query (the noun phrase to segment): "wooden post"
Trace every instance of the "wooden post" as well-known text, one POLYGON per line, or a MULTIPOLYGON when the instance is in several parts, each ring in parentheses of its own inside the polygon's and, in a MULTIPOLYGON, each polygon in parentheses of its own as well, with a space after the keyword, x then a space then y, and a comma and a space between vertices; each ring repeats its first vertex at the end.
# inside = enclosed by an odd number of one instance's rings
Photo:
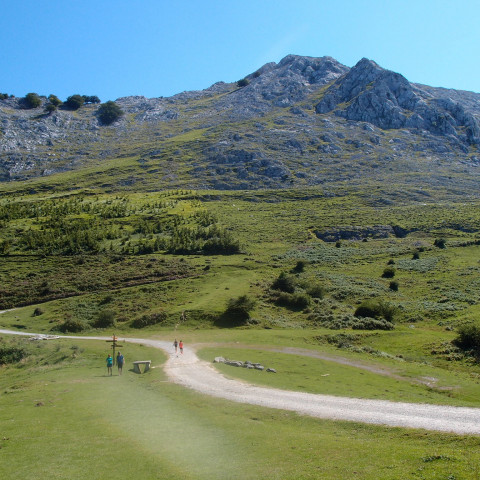
POLYGON ((113 358, 113 364, 115 367, 116 362, 115 351, 116 347, 122 347, 122 345, 119 345, 117 342, 118 339, 117 338, 114 333, 114 335, 112 335, 112 340, 107 340, 107 342, 112 342, 113 358))

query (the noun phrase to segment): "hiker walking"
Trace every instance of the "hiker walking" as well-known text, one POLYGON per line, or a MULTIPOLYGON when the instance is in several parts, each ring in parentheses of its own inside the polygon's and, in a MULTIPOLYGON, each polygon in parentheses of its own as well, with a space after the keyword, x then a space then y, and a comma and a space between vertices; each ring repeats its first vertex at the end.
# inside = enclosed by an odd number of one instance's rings
POLYGON ((106 360, 107 368, 107 375, 112 375, 113 359, 111 355, 109 353, 106 360))
POLYGON ((120 353, 122 352, 118 352, 116 359, 118 370, 119 375, 122 375, 122 373, 124 362, 124 356, 120 353))
POLYGON ((180 353, 183 354, 183 342, 181 339, 178 346, 179 346, 180 353))
POLYGON ((175 354, 177 353, 177 349, 178 345, 177 339, 175 339, 173 343, 173 345, 175 349, 175 354))

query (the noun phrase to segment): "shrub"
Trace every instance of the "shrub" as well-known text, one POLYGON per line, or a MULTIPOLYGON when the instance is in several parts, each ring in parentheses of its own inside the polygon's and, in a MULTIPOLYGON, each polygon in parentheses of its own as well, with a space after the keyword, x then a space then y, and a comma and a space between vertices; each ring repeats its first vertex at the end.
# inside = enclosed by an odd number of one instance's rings
POLYGON ((63 103, 56 95, 52 94, 51 93, 48 97, 49 103, 57 107, 61 105, 63 103))
POLYGON ((419 251, 415 251, 412 256, 413 261, 414 260, 416 260, 420 259, 420 253, 419 251))
POLYGON ((155 325, 164 322, 167 318, 167 314, 163 311, 153 313, 144 315, 136 319, 131 324, 133 328, 144 328, 148 326, 155 325))
POLYGON ((387 265, 394 265, 395 263, 396 262, 392 259, 390 259, 389 261, 388 259, 387 265))
POLYGON ((318 284, 314 284, 307 289, 307 294, 314 298, 322 299, 325 295, 325 291, 324 287, 318 284))
POLYGON ((64 104, 66 107, 72 110, 78 110, 84 103, 84 98, 83 96, 78 94, 71 95, 73 96, 68 97, 64 104))
POLYGON ((107 102, 103 104, 99 107, 97 111, 97 115, 101 123, 105 125, 109 125, 113 123, 125 113, 121 109, 115 102, 111 101, 107 101, 107 102))
POLYGON ((285 272, 281 272, 278 278, 273 282, 272 287, 275 290, 279 290, 283 292, 292 293, 295 291, 295 287, 294 280, 291 276, 288 276, 285 272))
POLYGON ((16 363, 20 361, 28 355, 27 351, 24 348, 13 345, 0 345, 0 365, 16 363))
POLYGON ((207 239, 202 248, 202 253, 212 255, 219 254, 235 254, 240 252, 240 246, 239 242, 226 232, 222 232, 220 235, 207 239))
POLYGON ((57 106, 51 103, 48 103, 45 107, 45 111, 49 114, 50 114, 57 110, 57 106))
POLYGON ((23 102, 26 108, 31 109, 38 108, 41 104, 41 100, 38 94, 36 93, 29 93, 24 97, 23 102))
POLYGON ((114 297, 111 295, 106 295, 99 303, 99 305, 104 305, 110 303, 114 300, 114 297))
POLYGON ((395 275, 395 269, 392 267, 388 267, 386 268, 385 268, 382 274, 382 277, 385 278, 393 278, 395 275))
POLYGON ((98 96, 83 96, 85 105, 86 104, 88 103, 91 104, 97 104, 101 103, 101 102, 98 96))
POLYGON ((115 326, 115 313, 111 310, 103 310, 99 312, 97 317, 93 323, 94 328, 106 328, 110 327, 115 326))
POLYGON ((438 238, 440 239, 435 239, 434 244, 434 246, 439 247, 437 248, 444 249, 446 246, 446 240, 443 238, 438 238))
POLYGON ((275 301, 276 305, 294 309, 302 310, 306 308, 310 305, 310 300, 309 296, 303 293, 293 293, 281 292, 275 301))
POLYGON ((360 306, 356 309, 355 314, 354 312, 355 317, 368 317, 378 319, 383 318, 388 321, 392 322, 396 313, 396 308, 382 301, 374 300, 370 299, 362 302, 360 306))
POLYGON ((241 88, 247 86, 249 83, 248 79, 244 78, 238 81, 237 82, 237 86, 241 88))
POLYGON ((459 327, 458 331, 458 335, 456 339, 452 342, 461 349, 465 351, 470 351, 476 355, 476 356, 480 356, 480 325, 471 323, 459 327))
POLYGON ((352 326, 352 329, 357 330, 392 330, 395 328, 393 323, 384 319, 366 318, 362 318, 356 321, 352 326))
POLYGON ((39 316, 43 314, 44 312, 40 307, 36 307, 33 313, 33 316, 39 316))
POLYGON ((394 280, 395 281, 391 281, 389 285, 390 290, 394 291, 398 291, 399 285, 399 283, 398 282, 394 280))
POLYGON ((292 270, 292 273, 300 273, 304 272, 307 262, 303 260, 298 260, 295 266, 292 270))
POLYGON ((226 315, 230 316, 239 321, 242 322, 246 321, 250 319, 250 312, 255 308, 256 300, 246 295, 241 296, 228 300, 227 305, 225 312, 226 315))
POLYGON ((88 327, 85 323, 79 320, 73 319, 68 319, 58 326, 58 330, 59 330, 64 333, 69 333, 67 332, 75 333, 83 331, 87 329, 88 327))

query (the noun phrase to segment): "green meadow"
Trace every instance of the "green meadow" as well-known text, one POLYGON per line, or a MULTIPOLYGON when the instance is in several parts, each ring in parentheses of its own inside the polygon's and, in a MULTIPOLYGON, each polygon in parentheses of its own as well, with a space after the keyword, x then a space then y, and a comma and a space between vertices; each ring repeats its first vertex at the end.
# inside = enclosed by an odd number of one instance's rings
MULTIPOLYGON (((114 472, 116 478, 170 479, 247 478, 334 478, 455 478, 473 479, 479 476, 479 438, 315 419, 288 412, 232 403, 198 394, 167 382, 161 368, 166 356, 157 350, 132 344, 122 344, 128 365, 122 375, 107 376, 104 359, 109 347, 104 341, 77 340, 32 341, 2 337, 2 344, 11 342, 29 350, 28 358, 16 365, 3 367, 0 379, 0 447, 2 479, 79 478, 106 479, 114 472), (134 374, 128 366, 133 358, 147 358, 152 360, 153 369, 147 374, 134 374)), ((309 366, 351 380, 353 372, 321 361, 307 360, 309 366)), ((288 370, 292 378, 286 386, 301 390, 312 389, 296 370, 297 358, 288 370)), ((383 383, 369 374, 365 380, 376 383, 377 389, 396 388, 389 382, 383 383)), ((266 357, 282 371, 281 354, 266 357)), ((263 360, 264 350, 254 350, 247 353, 263 360)), ((330 385, 315 390, 335 392, 330 385)), ((362 390, 357 382, 352 388, 362 390)))
MULTIPOLYGON (((0 311, 0 328, 55 335, 140 337, 170 340, 180 337, 207 362, 218 356, 261 363, 278 371, 274 374, 216 364, 225 376, 275 388, 352 397, 475 407, 480 406, 480 368, 477 351, 461 349, 455 340, 464 325, 479 326, 480 290, 480 202, 448 192, 406 191, 383 185, 328 189, 235 191, 152 190, 150 184, 135 193, 107 185, 110 172, 108 163, 96 166, 76 182, 83 187, 71 189, 72 173, 2 187, 0 202, 0 311), (228 310, 233 299, 248 299, 248 311, 228 310), (357 314, 364 305, 379 307, 368 316, 357 314)), ((110 345, 103 341, 60 339, 45 341, 2 335, 0 348, 0 477, 11 479, 50 478, 226 479, 356 478, 480 479, 480 438, 314 419, 287 412, 233 403, 201 395, 167 382, 161 366, 167 358, 161 351, 128 343, 122 347, 128 367, 121 376, 106 377, 105 360, 110 345), (155 368, 140 376, 130 371, 131 361, 149 358, 155 368)), ((134 161, 123 159, 119 170, 134 168, 134 161)))

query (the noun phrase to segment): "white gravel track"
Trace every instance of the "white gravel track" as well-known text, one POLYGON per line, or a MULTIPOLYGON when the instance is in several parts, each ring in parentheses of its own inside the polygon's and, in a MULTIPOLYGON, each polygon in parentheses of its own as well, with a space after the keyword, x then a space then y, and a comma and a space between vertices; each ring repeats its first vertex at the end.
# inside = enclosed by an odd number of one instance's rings
MULTIPOLYGON (((138 343, 162 349, 168 353, 169 357, 164 367, 166 374, 171 381, 205 394, 226 399, 232 401, 297 412, 301 414, 327 419, 352 421, 390 426, 422 429, 461 434, 480 435, 480 408, 455 407, 426 404, 419 404, 350 398, 290 391, 256 386, 242 381, 229 379, 220 374, 212 365, 199 359, 193 351, 186 348, 183 355, 175 355, 171 342, 133 338, 122 338, 121 341, 138 343)), ((112 337, 75 337, 68 338, 108 340, 112 337)), ((18 334, 19 333, 0 329, 0 333, 18 334)), ((21 333, 26 336, 35 334, 21 333)))

